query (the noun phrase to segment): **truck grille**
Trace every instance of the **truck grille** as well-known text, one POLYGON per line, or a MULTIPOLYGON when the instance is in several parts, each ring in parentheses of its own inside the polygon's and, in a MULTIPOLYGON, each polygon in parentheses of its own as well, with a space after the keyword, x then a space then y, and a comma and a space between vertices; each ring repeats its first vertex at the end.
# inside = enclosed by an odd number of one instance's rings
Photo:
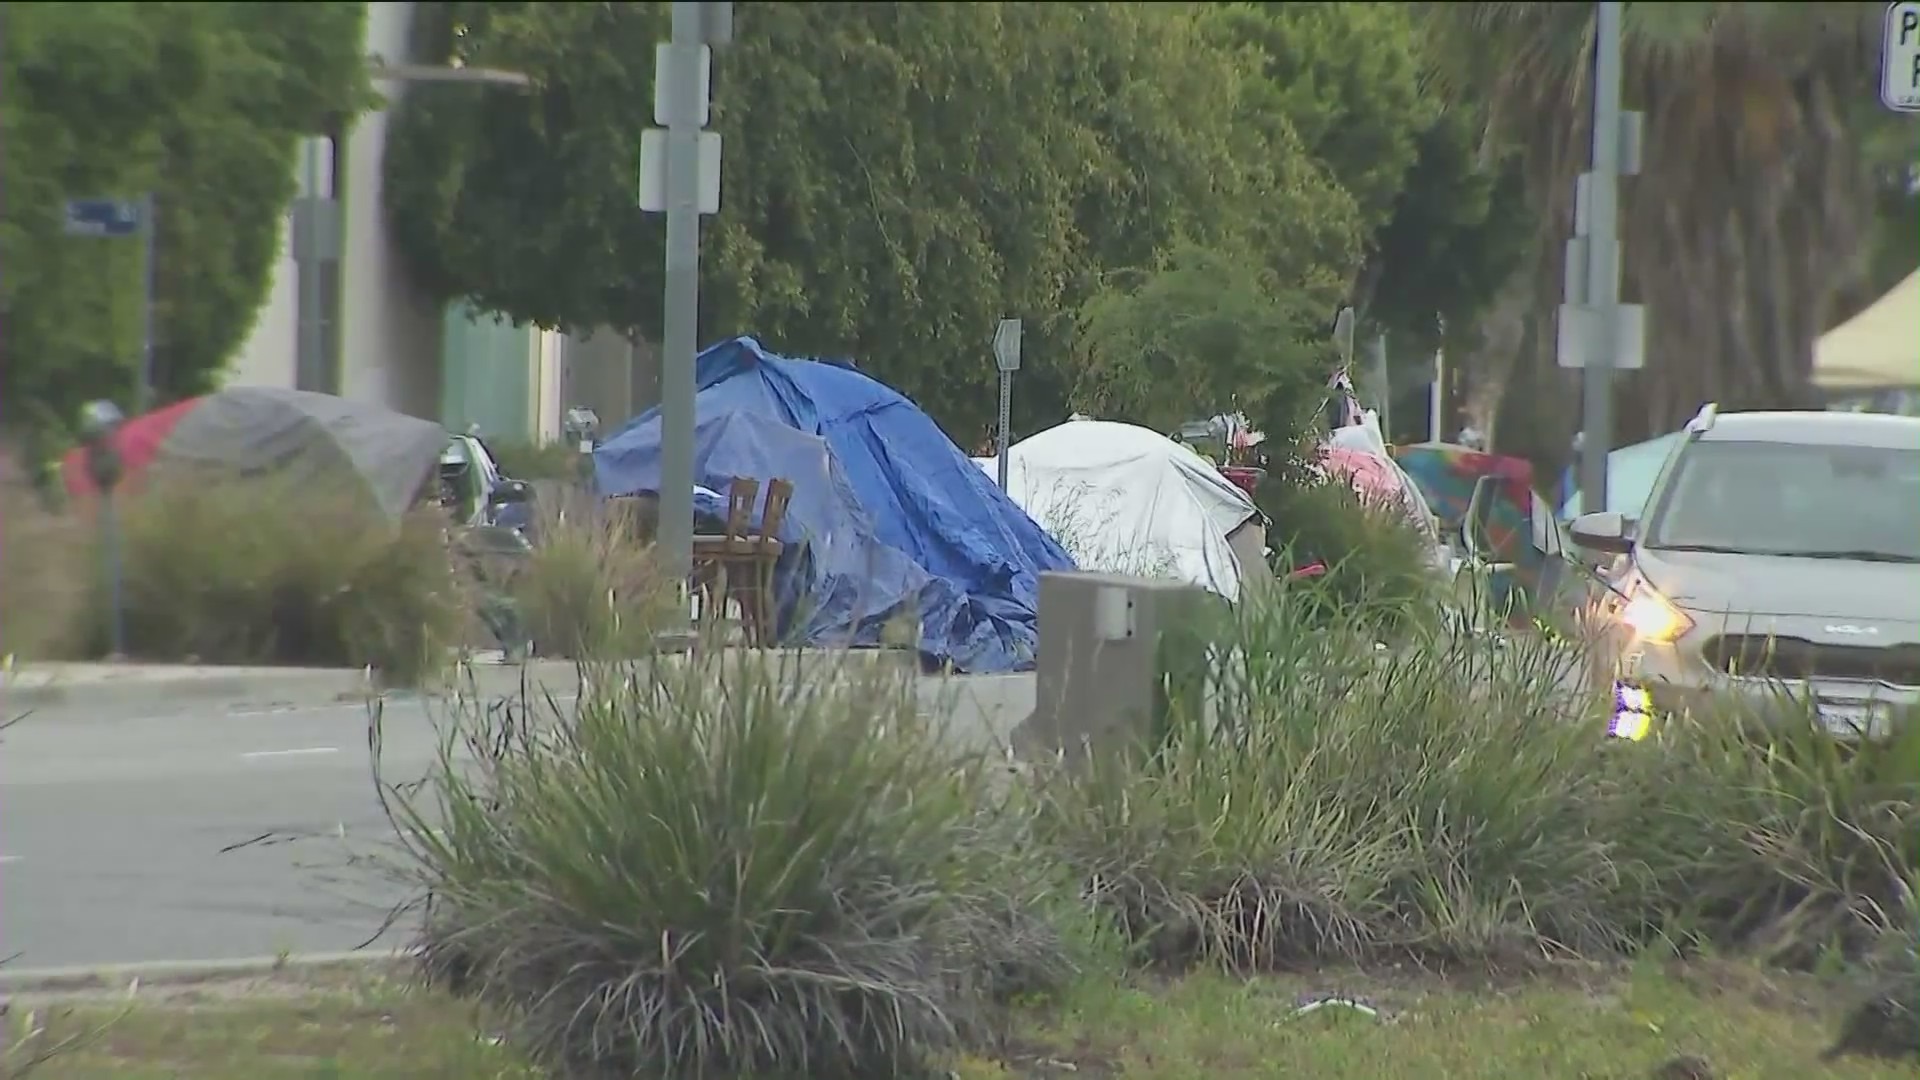
POLYGON ((1873 647, 1824 645, 1797 638, 1748 635, 1725 635, 1708 640, 1703 650, 1704 659, 1714 668, 1735 676, 1795 680, 1819 678, 1884 682, 1903 687, 1920 686, 1920 646, 1873 647))

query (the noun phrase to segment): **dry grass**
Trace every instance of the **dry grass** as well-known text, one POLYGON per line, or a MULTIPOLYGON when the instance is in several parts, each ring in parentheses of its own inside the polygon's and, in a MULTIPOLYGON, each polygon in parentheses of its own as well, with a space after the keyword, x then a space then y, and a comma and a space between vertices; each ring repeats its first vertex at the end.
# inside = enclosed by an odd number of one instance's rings
POLYGON ((29 660, 64 657, 77 646, 75 636, 94 581, 95 568, 87 557, 92 549, 91 538, 77 521, 50 513, 25 478, 0 455, 0 576, 0 654, 29 660))

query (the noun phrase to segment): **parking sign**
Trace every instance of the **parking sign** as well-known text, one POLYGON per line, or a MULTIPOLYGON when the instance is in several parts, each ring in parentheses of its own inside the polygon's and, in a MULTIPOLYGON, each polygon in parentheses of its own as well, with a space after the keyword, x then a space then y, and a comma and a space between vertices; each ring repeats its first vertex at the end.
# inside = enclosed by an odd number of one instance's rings
POLYGON ((1902 0, 1889 5, 1884 21, 1882 63, 1882 101, 1890 109, 1907 113, 1920 112, 1920 3, 1915 0, 1902 0))

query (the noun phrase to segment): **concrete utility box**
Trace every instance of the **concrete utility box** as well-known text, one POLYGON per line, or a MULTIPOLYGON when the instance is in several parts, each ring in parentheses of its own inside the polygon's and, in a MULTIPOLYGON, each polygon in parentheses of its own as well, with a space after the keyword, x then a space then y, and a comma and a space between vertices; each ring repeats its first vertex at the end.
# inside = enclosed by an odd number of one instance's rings
POLYGON ((1168 635, 1194 626, 1223 601, 1203 589, 1182 583, 1122 575, 1074 572, 1041 575, 1035 711, 1012 732, 1012 749, 1023 758, 1050 758, 1059 753, 1072 762, 1149 738, 1165 710, 1167 676, 1181 678, 1192 673, 1169 672, 1168 635))

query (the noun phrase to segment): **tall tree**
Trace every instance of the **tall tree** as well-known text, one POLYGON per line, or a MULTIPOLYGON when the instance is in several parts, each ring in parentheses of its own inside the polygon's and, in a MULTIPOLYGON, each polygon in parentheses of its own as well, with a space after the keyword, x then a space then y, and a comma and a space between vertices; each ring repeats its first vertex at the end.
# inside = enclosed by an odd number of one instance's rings
MULTIPOLYGON (((793 352, 851 356, 919 401, 955 434, 971 438, 995 405, 986 342, 997 317, 1027 319, 1030 357, 1016 401, 1018 428, 1059 418, 1079 375, 1072 346, 1076 310, 1115 271, 1150 267, 1178 242, 1236 239, 1293 277, 1351 277, 1362 237, 1351 199, 1315 161, 1284 119, 1259 109, 1257 56, 1210 33, 1207 4, 740 3, 736 43, 715 54, 715 122, 725 141, 722 212, 704 224, 702 339, 750 330, 793 352)), ((440 291, 536 324, 658 334, 661 224, 634 206, 637 134, 650 124, 653 46, 666 32, 659 4, 454 3, 422 6, 421 40, 449 59, 511 66, 534 76, 534 94, 490 97, 416 92, 390 131, 388 205, 412 259, 440 291)))
MULTIPOLYGON (((1865 269, 1875 202, 1866 135, 1878 121, 1873 75, 1880 6, 1854 3, 1626 4, 1624 98, 1646 116, 1643 174, 1623 187, 1624 298, 1648 305, 1647 369, 1622 381, 1617 438, 1624 443, 1673 429, 1707 399, 1732 407, 1791 406, 1808 402, 1813 342, 1833 320, 1836 296, 1865 269)), ((1524 171, 1530 213, 1539 221, 1531 252, 1482 326, 1480 355, 1484 384, 1499 407, 1496 433, 1503 445, 1547 462, 1563 459, 1579 408, 1575 379, 1554 367, 1555 311, 1561 295, 1562 245, 1570 233, 1573 180, 1589 161, 1592 4, 1475 3, 1424 6, 1456 100, 1479 105, 1492 144, 1513 149, 1524 171)))
POLYGON ((0 212, 0 400, 9 423, 59 428, 71 423, 78 403, 93 397, 132 398, 140 343, 141 263, 134 242, 72 238, 62 234, 62 205, 73 197, 131 198, 153 191, 159 214, 155 325, 156 369, 162 398, 208 390, 252 327, 269 288, 293 180, 296 138, 342 122, 368 100, 363 51, 365 5, 340 2, 287 5, 58 3, 5 5, 5 49, 0 51, 0 189, 7 193, 0 212))
POLYGON ((1256 49, 1267 85, 1261 90, 1260 112, 1286 120, 1308 152, 1352 199, 1365 257, 1348 295, 1370 332, 1391 332, 1396 354, 1423 357, 1438 341, 1440 325, 1467 326, 1506 280, 1519 257, 1525 217, 1517 212, 1518 175, 1505 157, 1480 154, 1480 132, 1471 111, 1449 106, 1430 86, 1430 60, 1419 13, 1413 5, 1386 3, 1255 3, 1216 6, 1212 20, 1222 39, 1256 49))

